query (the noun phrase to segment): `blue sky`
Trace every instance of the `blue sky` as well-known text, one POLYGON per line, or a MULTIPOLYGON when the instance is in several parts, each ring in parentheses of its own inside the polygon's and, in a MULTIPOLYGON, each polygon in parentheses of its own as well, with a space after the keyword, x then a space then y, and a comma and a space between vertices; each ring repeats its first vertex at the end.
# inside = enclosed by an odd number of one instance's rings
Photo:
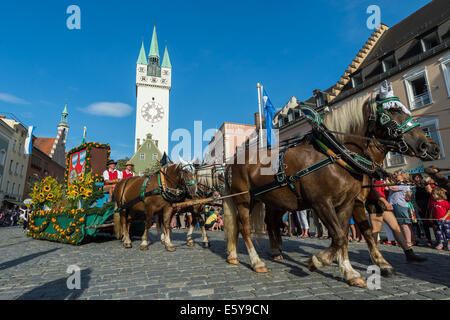
POLYGON ((172 67, 172 89, 170 99, 170 130, 185 128, 193 132, 194 121, 203 120, 203 130, 219 127, 223 121, 253 124, 253 113, 258 111, 256 83, 262 81, 275 107, 281 107, 294 95, 300 100, 308 99, 315 88, 326 89, 337 81, 372 32, 366 27, 367 7, 374 4, 381 8, 381 22, 392 26, 429 2, 424 0, 363 0, 347 1, 329 0, 303 1, 299 0, 259 1, 177 1, 80 1, 19 1, 0 2, 0 112, 12 112, 27 125, 36 125, 35 136, 54 137, 64 103, 68 100, 69 122, 70 128, 67 150, 80 144, 84 125, 88 127, 88 140, 111 144, 113 159, 122 158, 133 154, 136 99, 135 92, 135 65, 143 38, 148 53, 154 22, 156 26, 161 57, 167 40, 172 67), (83 111, 90 105, 101 102, 118 103, 118 118, 89 114, 83 111), (69 30, 66 26, 67 6, 77 4, 81 10, 81 30, 69 30))

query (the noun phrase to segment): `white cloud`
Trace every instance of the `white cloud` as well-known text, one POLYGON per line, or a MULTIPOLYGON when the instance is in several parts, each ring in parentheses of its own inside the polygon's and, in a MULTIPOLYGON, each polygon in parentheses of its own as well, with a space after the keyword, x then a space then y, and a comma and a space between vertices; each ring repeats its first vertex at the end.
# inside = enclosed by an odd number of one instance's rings
POLYGON ((29 102, 25 100, 10 94, 4 93, 0 93, 0 101, 2 101, 15 104, 29 104, 29 102))
POLYGON ((115 117, 119 118, 128 116, 133 110, 133 108, 127 104, 118 102, 98 102, 90 105, 85 108, 79 109, 84 112, 95 115, 107 116, 111 117, 115 117))

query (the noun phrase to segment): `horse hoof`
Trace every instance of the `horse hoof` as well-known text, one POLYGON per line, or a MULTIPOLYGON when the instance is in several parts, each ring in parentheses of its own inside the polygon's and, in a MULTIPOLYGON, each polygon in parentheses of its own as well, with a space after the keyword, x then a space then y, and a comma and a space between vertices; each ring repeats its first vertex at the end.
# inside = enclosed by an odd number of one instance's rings
POLYGON ((358 278, 356 278, 348 280, 348 284, 351 286, 359 287, 361 288, 365 288, 366 286, 366 282, 360 277, 358 278))
POLYGON ((283 260, 284 259, 282 255, 281 254, 279 255, 275 255, 273 256, 273 260, 277 260, 275 261, 279 260, 283 260))
POLYGON ((187 246, 192 247, 194 246, 194 242, 192 241, 190 241, 186 243, 187 246))
POLYGON ((381 276, 389 278, 389 277, 393 277, 396 276, 396 273, 394 269, 392 268, 384 268, 380 270, 381 276))
POLYGON ((254 271, 257 273, 268 273, 268 271, 267 267, 263 266, 265 267, 258 267, 254 268, 254 271))
POLYGON ((313 272, 317 270, 317 269, 312 260, 312 258, 311 258, 308 263, 308 268, 310 272, 313 272))
POLYGON ((130 243, 123 243, 123 246, 126 248, 132 248, 132 244, 130 243))
POLYGON ((164 245, 165 245, 165 241, 163 240, 161 240, 161 244, 164 245))
POLYGON ((142 251, 148 250, 148 245, 141 245, 140 248, 140 250, 144 250, 142 251))
POLYGON ((176 248, 172 246, 166 246, 166 250, 170 252, 172 252, 176 251, 176 248))
POLYGON ((229 258, 228 257, 227 262, 234 265, 238 265, 239 263, 239 262, 237 258, 229 258))
POLYGON ((211 245, 208 241, 208 243, 205 242, 202 244, 203 248, 207 248, 211 247, 211 245))

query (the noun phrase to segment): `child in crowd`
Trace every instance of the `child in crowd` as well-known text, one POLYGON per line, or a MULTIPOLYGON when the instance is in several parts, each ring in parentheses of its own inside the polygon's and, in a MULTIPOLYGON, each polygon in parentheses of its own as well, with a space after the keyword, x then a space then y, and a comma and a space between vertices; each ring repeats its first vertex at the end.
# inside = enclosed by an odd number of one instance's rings
POLYGON ((443 250, 445 242, 447 246, 447 250, 450 250, 450 204, 447 200, 446 191, 440 188, 437 188, 432 190, 433 202, 433 206, 432 210, 433 214, 433 221, 436 237, 438 244, 436 247, 437 250, 443 250))

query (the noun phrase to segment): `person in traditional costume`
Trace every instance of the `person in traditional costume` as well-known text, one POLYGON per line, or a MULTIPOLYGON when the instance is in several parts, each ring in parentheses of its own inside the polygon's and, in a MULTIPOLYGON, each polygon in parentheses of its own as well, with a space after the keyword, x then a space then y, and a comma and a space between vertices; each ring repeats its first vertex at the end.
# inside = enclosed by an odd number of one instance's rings
POLYGON ((133 170, 134 166, 134 165, 131 161, 127 161, 126 166, 125 164, 126 169, 123 171, 122 172, 122 178, 124 179, 129 177, 133 177, 135 175, 133 170))
POLYGON ((108 169, 103 172, 103 176, 105 183, 104 191, 109 191, 109 201, 112 201, 112 197, 114 189, 117 183, 121 178, 122 180, 122 172, 116 169, 117 162, 113 160, 108 160, 107 165, 108 169))

